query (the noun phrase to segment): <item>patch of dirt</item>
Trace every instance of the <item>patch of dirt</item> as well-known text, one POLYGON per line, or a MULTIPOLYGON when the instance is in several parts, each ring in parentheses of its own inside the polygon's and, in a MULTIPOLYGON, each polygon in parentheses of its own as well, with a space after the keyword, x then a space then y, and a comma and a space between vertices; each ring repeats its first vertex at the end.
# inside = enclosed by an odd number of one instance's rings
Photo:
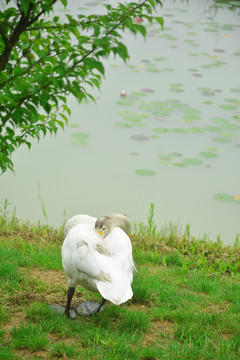
POLYGON ((161 338, 161 343, 168 343, 174 330, 174 323, 169 321, 156 320, 151 323, 147 333, 143 335, 143 340, 142 344, 146 347, 156 344, 156 342, 159 341, 160 336, 161 338))
POLYGON ((28 275, 34 278, 38 279, 42 282, 50 286, 50 287, 54 285, 55 286, 60 286, 64 288, 67 286, 67 278, 65 274, 61 271, 49 270, 43 270, 36 268, 34 268, 29 271, 28 275))
POLYGON ((6 331, 7 335, 9 333, 14 326, 18 326, 26 317, 26 316, 25 312, 21 311, 17 311, 13 313, 11 319, 5 323, 2 324, 2 329, 6 331))
MULTIPOLYGON (((19 349, 14 352, 20 357, 23 359, 40 359, 38 360, 45 359, 49 359, 49 352, 45 350, 39 350, 35 351, 26 349, 19 349)), ((64 359, 63 357, 62 359, 64 359)))

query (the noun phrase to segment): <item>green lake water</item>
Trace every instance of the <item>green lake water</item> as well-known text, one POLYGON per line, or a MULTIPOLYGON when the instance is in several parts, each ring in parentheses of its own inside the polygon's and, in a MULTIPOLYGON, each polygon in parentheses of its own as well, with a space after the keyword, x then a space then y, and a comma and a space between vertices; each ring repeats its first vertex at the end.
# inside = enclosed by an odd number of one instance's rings
MULTIPOLYGON (((49 224, 59 226, 71 216, 80 213, 98 216, 113 212, 126 213, 133 222, 146 222, 150 202, 155 203, 155 222, 161 227, 170 223, 182 225, 190 224, 192 234, 201 236, 205 233, 215 241, 219 235, 224 242, 232 244, 240 229, 240 9, 234 7, 235 1, 215 7, 211 1, 188 0, 190 2, 174 1, 164 1, 157 14, 164 17, 165 27, 163 32, 157 23, 148 27, 147 39, 124 34, 124 40, 129 49, 130 59, 126 65, 119 59, 109 59, 106 63, 106 75, 100 91, 94 91, 97 103, 79 104, 73 98, 69 98, 69 105, 72 111, 70 124, 64 131, 60 130, 57 137, 48 137, 33 145, 30 151, 26 148, 19 149, 14 156, 15 174, 8 172, 0 177, 0 203, 6 198, 16 209, 17 216, 26 220, 45 222, 40 199, 44 201, 49 224), (127 96, 120 95, 123 90, 127 96)), ((93 1, 82 4, 83 12, 103 12, 102 3, 93 1)), ((70 1, 70 13, 80 12, 78 1, 70 1)))

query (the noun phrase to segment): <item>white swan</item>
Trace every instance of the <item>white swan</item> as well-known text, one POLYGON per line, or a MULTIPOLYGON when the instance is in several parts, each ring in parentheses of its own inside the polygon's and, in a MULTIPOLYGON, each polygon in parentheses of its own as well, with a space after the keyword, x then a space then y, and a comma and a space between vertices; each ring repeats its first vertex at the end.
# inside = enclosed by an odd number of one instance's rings
MULTIPOLYGON (((62 246, 62 262, 63 268, 68 277, 68 282, 69 286, 65 310, 65 314, 70 318, 70 305, 76 286, 81 285, 91 291, 98 292, 102 295, 102 302, 96 306, 94 310, 90 309, 90 313, 99 312, 103 304, 108 300, 114 304, 119 305, 130 299, 133 295, 131 285, 133 277, 134 265, 132 255, 132 247, 131 242, 127 234, 130 230, 131 226, 130 220, 126 216, 119 214, 111 214, 97 219, 86 215, 77 215, 66 222, 65 229, 66 236, 62 246)), ((85 315, 90 314, 85 312, 85 315)))

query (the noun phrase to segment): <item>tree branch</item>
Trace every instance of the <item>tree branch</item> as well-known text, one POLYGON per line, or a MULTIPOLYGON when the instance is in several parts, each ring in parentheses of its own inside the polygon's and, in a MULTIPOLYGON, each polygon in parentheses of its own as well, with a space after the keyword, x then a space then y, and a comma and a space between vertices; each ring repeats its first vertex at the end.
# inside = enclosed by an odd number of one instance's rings
MULTIPOLYGON (((106 38, 126 20, 126 17, 124 17, 120 20, 113 26, 109 30, 103 38, 106 38)), ((73 64, 71 68, 72 70, 87 57, 96 51, 96 49, 94 48, 91 50, 80 59, 74 64, 73 64)), ((134 13, 137 9, 141 8, 148 0, 144 0, 136 6, 129 12, 130 14, 134 13)))

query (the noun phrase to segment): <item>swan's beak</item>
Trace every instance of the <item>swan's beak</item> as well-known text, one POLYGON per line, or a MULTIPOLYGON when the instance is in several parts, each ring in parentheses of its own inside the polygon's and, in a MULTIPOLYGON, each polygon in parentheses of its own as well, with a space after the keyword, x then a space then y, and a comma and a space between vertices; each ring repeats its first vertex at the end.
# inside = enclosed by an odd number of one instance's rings
POLYGON ((102 238, 102 231, 98 231, 98 233, 102 238))

